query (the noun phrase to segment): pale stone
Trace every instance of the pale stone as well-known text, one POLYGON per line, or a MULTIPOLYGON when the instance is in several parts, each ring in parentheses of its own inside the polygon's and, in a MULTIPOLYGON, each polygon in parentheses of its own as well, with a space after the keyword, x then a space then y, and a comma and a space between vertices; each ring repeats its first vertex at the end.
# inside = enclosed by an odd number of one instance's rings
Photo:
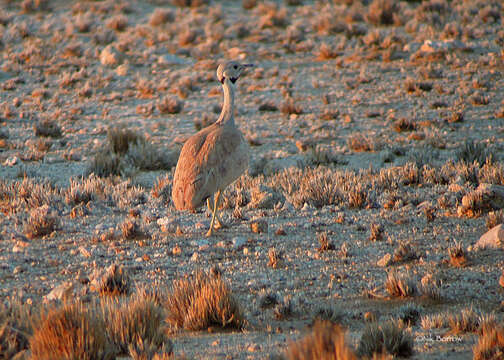
POLYGON ((475 245, 475 249, 482 249, 489 248, 493 249, 504 248, 504 224, 499 224, 482 235, 475 245))

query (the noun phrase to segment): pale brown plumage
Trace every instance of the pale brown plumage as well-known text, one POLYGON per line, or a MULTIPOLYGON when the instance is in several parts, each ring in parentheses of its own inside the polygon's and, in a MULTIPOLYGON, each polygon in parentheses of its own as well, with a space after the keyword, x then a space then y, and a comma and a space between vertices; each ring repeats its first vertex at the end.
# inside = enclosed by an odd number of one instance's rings
POLYGON ((219 223, 217 212, 220 194, 225 188, 239 177, 248 168, 249 148, 242 134, 234 123, 234 84, 245 68, 252 65, 229 62, 218 67, 217 76, 223 87, 224 93, 224 103, 220 117, 215 123, 203 129, 188 139, 182 148, 175 172, 172 193, 173 201, 177 210, 194 210, 203 205, 205 201, 215 194, 212 220, 207 235, 211 236, 214 226, 215 219, 219 223))

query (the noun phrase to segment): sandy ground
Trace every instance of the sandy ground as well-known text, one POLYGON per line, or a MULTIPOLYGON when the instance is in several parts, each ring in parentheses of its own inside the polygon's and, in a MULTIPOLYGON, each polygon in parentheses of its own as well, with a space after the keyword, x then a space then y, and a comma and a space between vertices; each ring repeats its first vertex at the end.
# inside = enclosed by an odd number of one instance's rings
MULTIPOLYGON (((127 268, 136 285, 159 283, 169 285, 171 280, 217 264, 243 307, 248 323, 244 332, 181 332, 174 337, 175 353, 198 359, 263 359, 283 351, 289 342, 305 334, 321 306, 341 310, 350 344, 356 346, 366 324, 365 313, 372 312, 380 321, 398 316, 401 305, 416 303, 424 316, 471 306, 484 313, 493 313, 501 323, 503 292, 498 283, 504 264, 502 250, 475 251, 472 246, 487 230, 488 208, 473 218, 456 213, 463 197, 483 181, 503 185, 504 105, 502 6, 498 1, 400 2, 389 25, 373 20, 378 10, 355 1, 352 5, 305 1, 300 7, 267 1, 247 11, 239 1, 216 1, 198 8, 180 8, 163 1, 46 1, 47 8, 27 7, 29 2, 3 1, 0 13, 1 82, 0 109, 0 180, 5 188, 0 198, 0 298, 18 295, 25 301, 39 302, 56 286, 68 280, 76 282, 75 297, 87 292, 78 281, 116 262, 127 268), (122 168, 123 176, 108 180, 96 179, 90 200, 80 204, 66 197, 71 188, 70 178, 81 185, 88 181, 92 160, 108 146, 107 129, 120 125, 144 136, 157 152, 173 162, 185 139, 196 131, 195 122, 209 123, 218 117, 222 94, 214 72, 222 59, 244 60, 258 65, 238 82, 236 122, 251 146, 251 171, 227 189, 222 219, 229 224, 210 239, 203 236, 209 224, 208 210, 194 214, 175 211, 169 197, 174 167, 146 170, 133 166, 122 168), (301 169, 301 177, 315 167, 350 178, 341 200, 320 206, 278 187, 278 175, 291 165, 301 169), (428 273, 440 281, 441 301, 433 302, 421 296, 391 299, 383 287, 389 271, 409 274, 417 283, 428 273), (29 238, 26 225, 33 207, 47 204, 58 219, 55 231, 42 237, 29 238), (473 142, 493 157, 494 176, 484 175, 481 165, 457 166, 463 148, 473 142), (266 291, 292 302, 292 315, 276 320, 273 309, 262 309, 259 300, 266 291), (8 184, 20 184, 23 180, 47 184, 45 199, 22 202, 23 195, 8 184), (411 244, 417 257, 381 266, 377 262, 403 243, 411 244), (450 266, 448 250, 458 242, 468 255, 467 267, 450 266), (165 96, 184 102, 181 113, 163 114, 158 104, 165 96), (125 239, 120 226, 134 217, 143 235, 138 239, 125 239), (58 137, 37 136, 36 127, 45 121, 53 122, 62 131, 58 137), (362 181, 363 203, 352 207, 345 195, 362 181), (412 165, 420 175, 419 181, 403 181, 401 170, 412 165), (335 249, 319 252, 318 234, 324 232, 335 249), (446 174, 444 181, 429 181, 425 168, 446 174), (268 229, 261 233, 251 232, 251 223, 263 219, 268 229), (282 256, 274 269, 267 254, 273 248, 282 256), (382 232, 376 242, 370 239, 372 225, 381 225, 382 232), (163 21, 153 16, 158 8, 169 9, 163 21), (158 196, 154 190, 163 180, 165 195, 158 196), (254 200, 267 195, 274 199, 263 203, 254 200), (99 194, 96 183, 107 189, 99 194), (274 111, 262 111, 267 103, 274 111)), ((449 329, 425 329, 418 323, 407 328, 415 338, 413 359, 471 359, 477 333, 458 334, 456 339, 439 340, 449 329)))

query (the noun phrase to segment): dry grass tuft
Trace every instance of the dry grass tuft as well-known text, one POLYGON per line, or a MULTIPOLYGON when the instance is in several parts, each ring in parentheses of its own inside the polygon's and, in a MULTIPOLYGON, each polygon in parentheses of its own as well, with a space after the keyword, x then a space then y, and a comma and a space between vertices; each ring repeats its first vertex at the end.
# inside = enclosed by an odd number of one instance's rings
POLYGON ((284 297, 284 298, 283 302, 277 304, 274 309, 273 312, 274 315, 277 320, 284 320, 289 318, 293 316, 294 312, 293 305, 291 298, 288 296, 284 297))
POLYGON ((277 295, 274 293, 263 291, 265 292, 262 292, 259 298, 259 307, 262 309, 266 309, 274 306, 278 304, 279 303, 277 295))
POLYGON ((450 264, 455 267, 463 267, 467 265, 467 256, 465 251, 461 243, 456 242, 454 246, 450 247, 448 250, 450 264))
POLYGON ((115 175, 121 175, 124 171, 124 165, 122 161, 121 162, 121 157, 107 150, 95 155, 88 167, 85 174, 93 174, 99 177, 107 177, 115 175))
POLYGON ((388 275, 385 283, 385 287, 390 296, 395 297, 410 297, 416 295, 418 290, 417 289, 416 284, 412 277, 408 274, 400 274, 395 271, 391 271, 388 275))
POLYGON ((117 127, 111 127, 107 133, 108 143, 107 147, 102 151, 97 153, 87 169, 87 174, 93 173, 100 177, 105 177, 113 175, 127 175, 138 170, 158 170, 162 169, 167 170, 171 168, 176 162, 178 154, 167 152, 158 148, 149 142, 141 135, 129 129, 128 130, 121 126, 117 127))
POLYGON ((168 9, 160 8, 156 8, 152 14, 149 20, 149 24, 152 26, 158 26, 164 24, 168 22, 173 22, 175 19, 175 14, 169 10, 168 9))
POLYGON ((489 230, 498 225, 504 223, 504 210, 499 210, 497 211, 493 211, 489 212, 485 220, 488 231, 489 230))
POLYGON ((21 304, 17 298, 8 302, 4 302, 0 303, 0 359, 10 359, 24 350, 28 349, 29 343, 29 339, 28 339, 32 332, 31 309, 26 305, 21 304))
POLYGON ((107 138, 110 145, 110 148, 115 154, 122 155, 126 154, 131 146, 136 144, 143 143, 146 141, 143 136, 129 129, 122 127, 110 127, 107 133, 107 138))
POLYGON ((421 278, 420 286, 419 290, 422 296, 432 300, 437 301, 441 300, 441 290, 440 286, 441 286, 440 282, 431 274, 427 274, 421 278))
POLYGON ((416 123, 408 119, 404 118, 400 118, 393 123, 393 129, 397 132, 413 131, 416 130, 416 123))
POLYGON ((153 344, 146 342, 142 339, 138 338, 134 343, 129 345, 129 354, 133 360, 174 360, 172 346, 171 341, 168 346, 166 342, 161 348, 153 344))
POLYGON ((350 149, 357 152, 366 152, 373 151, 375 146, 374 147, 373 141, 369 138, 359 133, 358 134, 354 134, 348 137, 347 140, 347 144, 350 149))
POLYGON ((117 31, 121 32, 125 30, 128 25, 128 18, 124 15, 120 14, 113 17, 106 22, 107 29, 108 28, 117 31))
POLYGON ((160 113, 163 114, 176 114, 181 112, 183 108, 184 105, 183 101, 180 101, 175 98, 170 96, 166 96, 157 103, 157 107, 160 113))
POLYGON ((477 143, 473 141, 466 141, 456 153, 457 160, 465 162, 467 164, 471 164, 477 162, 480 166, 486 163, 487 157, 493 157, 491 153, 487 148, 487 146, 483 143, 477 143))
POLYGON ((504 327, 501 325, 492 328, 488 328, 479 336, 477 344, 473 348, 473 360, 498 360, 504 358, 504 327))
POLYGON ((41 315, 40 324, 34 328, 33 336, 30 339, 30 350, 34 359, 45 360, 62 359, 103 360, 114 359, 115 357, 105 332, 105 326, 103 320, 97 313, 94 308, 86 307, 80 303, 75 304, 66 304, 60 307, 55 308, 51 308, 41 315))
POLYGON ((372 323, 367 326, 364 331, 358 345, 357 352, 358 355, 363 357, 365 356, 370 357, 386 353, 399 357, 410 357, 413 353, 414 340, 411 334, 403 329, 398 322, 392 321, 388 321, 383 324, 372 323))
POLYGON ((192 278, 184 279, 174 280, 172 286, 172 290, 167 299, 165 306, 167 313, 166 322, 175 328, 182 328, 188 330, 200 330, 215 326, 223 328, 236 328, 241 329, 244 325, 244 318, 239 304, 235 299, 227 283, 219 276, 211 276, 202 272, 197 272, 192 278))
POLYGON ((357 358, 351 348, 346 344, 344 332, 341 327, 326 321, 317 321, 314 326, 311 334, 296 342, 292 342, 288 347, 285 353, 286 360, 356 360, 357 358))
POLYGON ((59 126, 55 121, 49 120, 41 120, 43 121, 38 121, 34 126, 35 135, 38 136, 57 138, 59 138, 62 136, 62 132, 60 127, 59 126))
POLYGON ((447 322, 448 314, 446 313, 437 313, 435 314, 427 315, 421 317, 421 327, 426 330, 444 328, 448 327, 448 320, 447 322))
POLYGON ((171 198, 171 194, 172 178, 167 174, 157 178, 151 191, 151 195, 155 198, 161 198, 164 202, 168 202, 171 198))
POLYGON ((447 320, 449 325, 451 334, 457 334, 469 332, 475 332, 478 330, 480 322, 480 314, 471 307, 462 309, 459 314, 450 314, 447 320))
POLYGON ((281 262, 282 254, 279 252, 273 247, 269 249, 268 253, 268 257, 269 261, 268 262, 268 266, 275 269, 279 267, 281 264, 281 262))
POLYGON ((327 234, 327 232, 322 232, 318 234, 317 233, 317 238, 320 245, 318 249, 316 249, 320 252, 322 252, 330 250, 334 250, 334 246, 329 240, 327 234))
POLYGON ((119 225, 123 238, 126 239, 130 240, 140 238, 145 236, 144 232, 142 230, 140 225, 136 219, 127 218, 124 222, 119 225))
POLYGON ((173 0, 171 1, 174 6, 183 7, 194 7, 192 8, 198 7, 209 4, 209 0, 173 0))
POLYGON ((102 303, 102 313, 105 320, 106 318, 106 328, 107 334, 116 349, 116 353, 125 355, 129 353, 130 345, 139 350, 143 344, 148 344, 156 349, 160 349, 164 346, 170 352, 172 348, 172 344, 165 336, 163 325, 164 315, 162 307, 156 304, 153 298, 149 296, 134 295, 132 299, 124 301, 111 298, 102 303))
POLYGON ((410 326, 415 325, 420 318, 420 315, 422 311, 422 308, 414 303, 409 303, 405 305, 404 305, 399 308, 399 315, 398 313, 399 318, 402 322, 408 326, 410 326))
POLYGON ((130 291, 131 285, 131 281, 129 276, 127 272, 124 267, 116 264, 112 264, 105 272, 103 275, 99 277, 97 287, 96 285, 97 290, 101 296, 111 296, 128 295, 130 291))
POLYGON ((338 324, 342 323, 345 316, 345 313, 339 309, 338 309, 334 307, 322 307, 317 309, 314 313, 314 317, 315 321, 329 321, 332 323, 338 324))
POLYGON ((31 210, 27 221, 24 225, 24 232, 27 237, 31 239, 41 237, 50 234, 55 231, 58 224, 58 218, 53 212, 48 205, 43 205, 39 207, 31 210))
POLYGON ((398 247, 394 250, 393 259, 394 262, 398 263, 405 262, 419 258, 418 257, 418 256, 413 248, 410 243, 406 242, 401 242, 398 247))
POLYGON ((303 109, 301 105, 296 102, 293 97, 289 97, 281 104, 280 109, 281 112, 288 115, 293 114, 297 114, 295 115, 301 114, 303 113, 303 109))
POLYGON ((391 0, 373 0, 373 2, 369 5, 369 9, 366 18, 367 21, 375 25, 391 25, 398 22, 398 14, 400 9, 398 5, 395 1, 391 0))
POLYGON ((370 233, 369 240, 374 242, 383 240, 383 236, 384 230, 382 225, 376 223, 372 223, 370 226, 370 233))

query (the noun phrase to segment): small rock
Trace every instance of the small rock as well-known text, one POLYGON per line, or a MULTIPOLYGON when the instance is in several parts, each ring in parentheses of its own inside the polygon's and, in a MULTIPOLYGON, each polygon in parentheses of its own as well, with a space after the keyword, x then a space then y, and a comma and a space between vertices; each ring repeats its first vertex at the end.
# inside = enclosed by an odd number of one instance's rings
POLYGON ((392 260, 392 256, 390 253, 386 253, 377 263, 377 265, 381 267, 385 267, 389 265, 391 265, 390 264, 392 260))
POLYGON ((268 229, 268 225, 266 221, 264 220, 259 220, 255 221, 250 224, 251 230, 252 232, 257 233, 262 233, 267 232, 268 229))
POLYGON ((65 282, 54 288, 51 292, 44 297, 45 302, 49 301, 60 300, 60 301, 69 300, 70 298, 73 294, 73 292, 75 285, 73 282, 65 282))
POLYGON ((193 63, 190 60, 179 57, 175 55, 169 54, 165 54, 158 57, 158 63, 162 65, 189 65, 193 63))
POLYGON ((449 51, 455 49, 461 49, 467 47, 464 43, 459 40, 447 40, 443 41, 425 40, 421 47, 420 46, 420 51, 428 53, 439 52, 444 52, 449 51))
POLYGON ((176 220, 172 218, 168 217, 164 217, 157 220, 157 223, 160 227, 162 232, 173 233, 177 232, 177 228, 180 228, 180 223, 176 220))
POLYGON ((130 67, 128 64, 122 64, 118 66, 115 71, 117 75, 122 76, 126 76, 128 74, 130 67))
POLYGON ((103 65, 108 66, 112 66, 121 64, 123 59, 123 54, 116 49, 113 45, 107 45, 101 52, 99 57, 102 64, 103 65))
POLYGON ((247 243, 247 239, 244 237, 236 237, 232 239, 233 247, 236 249, 241 248, 243 246, 247 243))
POLYGON ((13 166, 19 163, 20 161, 18 157, 14 156, 11 156, 7 158, 3 164, 5 166, 13 166))
POLYGON ((13 270, 13 274, 16 274, 24 272, 26 269, 22 266, 18 265, 20 266, 16 266, 13 270))
POLYGON ((493 249, 504 248, 504 224, 499 224, 482 235, 475 245, 475 249, 482 249, 489 248, 493 249))
POLYGON ((191 257, 191 261, 195 262, 198 261, 199 257, 200 257, 198 252, 194 252, 192 256, 191 257))

